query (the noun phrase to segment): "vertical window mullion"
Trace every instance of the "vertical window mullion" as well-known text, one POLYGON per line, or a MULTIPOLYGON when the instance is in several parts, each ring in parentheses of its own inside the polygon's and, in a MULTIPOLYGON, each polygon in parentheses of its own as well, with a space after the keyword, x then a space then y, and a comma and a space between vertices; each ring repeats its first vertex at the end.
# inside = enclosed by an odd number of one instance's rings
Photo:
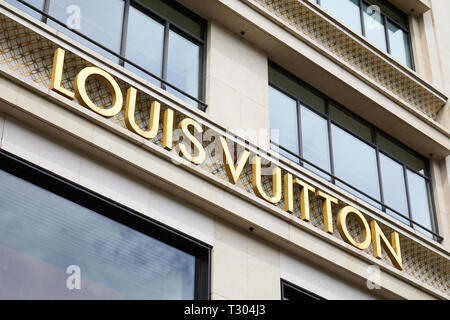
MULTIPOLYGON (((51 0, 45 0, 44 2, 44 6, 43 11, 47 14, 49 13, 50 1, 51 0)), ((47 17, 43 16, 42 17, 42 22, 47 23, 47 17)))
MULTIPOLYGON (((372 128, 372 131, 373 141, 376 147, 376 157, 378 173, 379 186, 380 196, 380 200, 382 204, 385 204, 384 198, 384 194, 382 182, 382 176, 380 160, 379 148, 377 138, 376 130, 372 128)), ((382 205, 382 211, 385 212, 386 212, 386 208, 382 205)))
POLYGON ((366 33, 364 19, 363 0, 359 0, 360 14, 361 27, 362 33, 363 36, 366 37, 366 33))
POLYGON ((325 102, 326 104, 327 125, 328 135, 329 155, 330 161, 331 181, 334 185, 335 183, 335 179, 334 177, 335 173, 334 164, 333 147, 332 140, 331 125, 330 106, 330 102, 328 98, 327 98, 325 102))
MULTIPOLYGON (((432 191, 431 182, 430 180, 425 180, 428 196, 428 198, 430 206, 430 210, 432 230, 434 233, 439 234, 439 230, 437 222, 436 212, 434 202, 434 195, 432 191)), ((433 234, 433 239, 437 241, 439 241, 439 239, 434 235, 433 234)))
MULTIPOLYGON (((130 0, 125 0, 124 12, 123 19, 122 33, 120 49, 120 56, 125 58, 126 56, 126 47, 128 28, 129 9, 130 7, 130 0)), ((120 59, 119 64, 123 67, 125 63, 124 60, 120 59)))
POLYGON ((385 35, 386 39, 387 51, 390 55, 391 53, 391 49, 389 36, 388 27, 388 23, 387 16, 383 14, 383 17, 385 29, 385 35))
MULTIPOLYGON (((303 147, 302 134, 301 115, 301 105, 299 100, 296 101, 297 109, 297 118, 298 136, 298 148, 300 157, 303 158, 303 147)), ((300 166, 303 166, 303 162, 301 159, 299 162, 300 166)))
POLYGON ((407 199, 408 209, 408 216, 410 220, 410 225, 413 229, 414 227, 414 226, 412 222, 412 217, 411 202, 410 197, 408 180, 407 173, 407 169, 405 164, 403 164, 403 168, 405 183, 407 199))
MULTIPOLYGON (((169 38, 170 24, 167 20, 165 23, 164 38, 163 52, 162 71, 162 79, 166 81, 167 81, 167 76, 168 58, 168 54, 169 38)), ((166 90, 166 86, 163 82, 161 85, 162 89, 166 90)))

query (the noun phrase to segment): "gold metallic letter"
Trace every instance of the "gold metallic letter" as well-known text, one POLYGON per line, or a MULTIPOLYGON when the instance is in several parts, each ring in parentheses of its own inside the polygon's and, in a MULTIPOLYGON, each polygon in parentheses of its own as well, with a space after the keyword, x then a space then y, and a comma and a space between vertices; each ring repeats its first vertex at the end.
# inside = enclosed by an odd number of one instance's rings
POLYGON ((253 189, 256 195, 261 198, 271 203, 276 204, 281 200, 282 193, 281 192, 281 168, 277 167, 273 169, 272 179, 273 191, 273 196, 269 197, 265 192, 262 186, 261 175, 261 158, 258 156, 254 156, 252 160, 252 183, 253 189))
POLYGON ((205 151, 202 145, 191 133, 188 128, 189 126, 193 126, 198 132, 202 133, 203 131, 202 126, 192 119, 186 118, 180 122, 178 128, 182 130, 184 137, 188 138, 197 148, 199 152, 198 156, 194 156, 189 153, 184 143, 179 143, 180 150, 182 155, 193 163, 198 165, 205 161, 205 151))
POLYGON ((167 108, 165 112, 164 113, 163 141, 162 145, 164 149, 169 150, 171 150, 173 146, 173 128, 174 114, 173 110, 167 108))
POLYGON ((315 188, 298 179, 295 179, 294 182, 295 183, 301 186, 300 198, 301 210, 301 219, 308 222, 310 221, 309 198, 309 192, 314 192, 315 188))
POLYGON ((399 236, 397 232, 393 232, 391 235, 392 247, 389 243, 386 237, 379 226, 375 220, 372 220, 371 223, 372 244, 373 250, 373 254, 375 258, 380 259, 382 255, 381 252, 381 246, 383 246, 389 257, 394 265, 397 269, 402 270, 402 260, 401 253, 399 236))
POLYGON ((288 173, 284 175, 284 209, 286 212, 293 213, 294 209, 293 184, 293 178, 291 174, 288 173))
POLYGON ((331 203, 333 203, 337 204, 338 200, 335 198, 319 190, 319 191, 316 192, 316 196, 324 198, 323 205, 324 226, 324 231, 331 234, 333 233, 332 214, 332 208, 331 203))
POLYGON ((142 130, 137 124, 135 120, 135 110, 137 91, 134 87, 130 87, 127 92, 126 104, 125 117, 125 122, 127 127, 130 131, 134 132, 147 139, 152 139, 158 134, 160 113, 160 103, 156 101, 153 102, 150 109, 149 127, 148 131, 142 130))
POLYGON ((246 150, 243 151, 238 161, 237 166, 234 165, 233 157, 232 157, 228 148, 228 145, 225 138, 221 136, 220 140, 223 152, 223 160, 227 175, 231 183, 235 184, 239 178, 242 171, 250 155, 250 152, 246 150))
POLYGON ((337 218, 337 225, 339 232, 342 237, 344 241, 362 250, 363 250, 369 247, 371 240, 370 235, 370 229, 368 224, 361 212, 351 206, 346 206, 339 211, 337 218), (348 231, 346 221, 347 223, 347 217, 350 213, 354 213, 362 230, 363 236, 363 241, 359 242, 355 241, 348 231))
POLYGON ((70 99, 73 99, 76 94, 62 87, 62 77, 63 73, 64 61, 65 52, 62 48, 57 48, 54 54, 53 65, 51 80, 50 89, 53 91, 57 92, 70 99))
POLYGON ((117 114, 121 111, 123 104, 123 97, 122 92, 119 86, 112 76, 106 72, 96 67, 86 67, 76 76, 74 85, 75 89, 75 93, 78 100, 82 105, 88 108, 105 117, 111 117, 117 114), (91 101, 87 93, 86 88, 86 82, 89 76, 94 76, 99 80, 104 82, 109 89, 112 95, 112 107, 108 109, 104 109, 99 107, 91 101))

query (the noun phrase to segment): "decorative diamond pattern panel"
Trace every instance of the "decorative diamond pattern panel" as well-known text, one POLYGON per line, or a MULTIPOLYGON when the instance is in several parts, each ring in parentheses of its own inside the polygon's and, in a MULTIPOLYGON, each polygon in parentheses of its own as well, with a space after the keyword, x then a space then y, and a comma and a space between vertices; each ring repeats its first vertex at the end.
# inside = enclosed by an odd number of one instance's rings
MULTIPOLYGON (((5 16, 0 14, 0 64, 8 66, 11 74, 19 79, 30 79, 45 88, 49 88, 53 61, 53 55, 56 47, 51 41, 37 34, 5 16)), ((448 279, 450 264, 445 258, 422 246, 405 236, 401 235, 401 240, 404 265, 404 272, 422 283, 426 284, 448 295, 450 294, 448 279)), ((220 151, 214 149, 215 141, 218 137, 217 133, 205 126, 204 133, 209 139, 203 138, 203 146, 205 147, 207 156, 205 162, 199 166, 202 170, 219 178, 225 182, 229 181, 224 169, 222 155, 220 151)), ((68 89, 73 90, 73 84, 76 74, 85 67, 92 65, 73 53, 66 51, 63 81, 63 86, 68 89)), ((92 78, 87 85, 89 98, 101 107, 108 108, 112 102, 108 87, 92 78)), ((142 129, 148 128, 151 103, 156 99, 139 91, 136 107, 136 121, 142 129)), ((310 204, 311 224, 323 231, 322 201, 310 193, 310 204)), ((236 185, 251 196, 255 196, 252 186, 252 169, 248 161, 236 185)), ((358 241, 362 237, 359 225, 349 217, 349 231, 358 241)), ((294 216, 300 217, 300 208, 299 189, 294 187, 294 216)), ((262 176, 263 188, 268 195, 272 195, 272 176, 262 176)), ((162 139, 163 117, 161 117, 158 135, 151 140, 155 145, 162 146, 162 139)), ((119 114, 109 120, 121 127, 126 128, 124 120, 124 110, 119 114)), ((333 236, 342 241, 336 226, 336 215, 342 204, 333 208, 334 232, 333 236)), ((116 78, 124 96, 129 85, 123 80, 116 78)), ((179 112, 175 112, 174 127, 187 116, 179 112)), ((385 264, 393 265, 385 254, 382 259, 385 264)), ((390 234, 391 230, 379 222, 386 234, 390 234)), ((174 160, 178 157, 176 147, 173 151, 174 160)), ((367 255, 371 256, 371 247, 365 250, 367 255)), ((161 115, 165 110, 167 105, 161 105, 161 115)), ((279 204, 279 209, 283 209, 283 198, 279 204)), ((234 149, 233 144, 229 142, 230 151, 234 149)), ((235 151, 239 155, 241 150, 235 151)), ((367 215, 367 221, 371 220, 367 215)), ((255 155, 251 154, 250 159, 255 155)))
POLYGON ((389 92, 402 102, 414 108, 435 121, 438 113, 447 102, 431 92, 421 84, 409 77, 389 63, 351 37, 344 31, 331 24, 308 7, 300 0, 243 0, 267 15, 287 26, 296 33, 311 40, 323 50, 342 62, 349 68, 368 78, 389 92))

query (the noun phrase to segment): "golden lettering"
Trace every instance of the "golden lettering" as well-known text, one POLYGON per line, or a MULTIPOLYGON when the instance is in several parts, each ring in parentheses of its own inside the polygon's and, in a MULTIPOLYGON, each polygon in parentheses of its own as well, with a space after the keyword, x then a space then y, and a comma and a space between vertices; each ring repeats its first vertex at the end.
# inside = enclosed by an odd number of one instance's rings
POLYGON ((51 90, 57 92, 70 99, 74 99, 75 93, 68 90, 62 87, 62 81, 64 62, 65 52, 62 48, 57 48, 54 53, 53 66, 50 87, 51 90))
POLYGON ((294 211, 293 181, 293 178, 291 174, 288 173, 284 175, 284 209, 286 212, 293 213, 294 211))
POLYGON ((316 192, 316 196, 324 199, 323 201, 323 205, 324 227, 324 231, 331 234, 333 233, 332 214, 332 203, 337 204, 338 200, 335 198, 319 190, 319 191, 316 192))
POLYGON ((187 159, 193 163, 197 165, 203 163, 205 159, 205 151, 202 145, 189 130, 189 125, 195 128, 199 133, 203 132, 202 126, 192 119, 186 118, 180 122, 178 128, 181 129, 185 137, 191 141, 198 150, 198 155, 196 156, 191 155, 186 146, 183 142, 179 143, 180 150, 182 155, 187 159))
POLYGON ((372 240, 373 254, 375 258, 380 259, 382 255, 381 250, 382 245, 392 262, 397 269, 402 270, 402 261, 400 245, 399 236, 397 232, 392 232, 391 235, 392 246, 388 241, 386 237, 381 229, 375 220, 371 220, 371 230, 372 240))
POLYGON ((76 76, 74 85, 75 89, 75 94, 79 102, 84 106, 105 117, 110 117, 114 116, 120 112, 123 106, 123 97, 122 92, 119 86, 112 76, 106 72, 99 68, 95 67, 86 67, 76 76), (112 95, 112 104, 111 108, 105 109, 98 106, 90 99, 87 93, 86 86, 86 82, 89 76, 92 76, 103 82, 107 86, 110 91, 112 95))
POLYGON ((282 196, 281 183, 281 168, 277 167, 273 169, 272 180, 273 192, 273 196, 271 197, 266 194, 262 186, 261 175, 261 158, 258 156, 254 156, 252 160, 252 183, 253 189, 256 195, 261 198, 271 203, 276 204, 280 201, 282 196))
POLYGON ((169 108, 167 108, 164 113, 163 134, 163 138, 162 147, 167 150, 171 150, 173 147, 173 132, 174 112, 169 108))
POLYGON ((363 250, 369 247, 371 240, 370 233, 370 229, 368 224, 365 218, 361 213, 361 212, 351 206, 346 206, 340 210, 337 216, 337 226, 338 230, 344 241, 362 250, 363 250), (362 242, 357 242, 350 234, 347 227, 347 216, 352 213, 356 218, 358 223, 362 230, 363 240, 362 242))
POLYGON ((236 184, 245 165, 250 155, 250 152, 246 150, 243 151, 237 163, 237 166, 234 165, 233 157, 231 155, 225 138, 221 136, 220 140, 223 152, 223 161, 227 175, 229 180, 232 184, 236 184))
POLYGON ((309 196, 309 192, 314 192, 315 188, 307 184, 299 179, 295 179, 293 184, 297 184, 301 186, 300 196, 301 214, 300 218, 305 221, 309 222, 310 220, 310 215, 309 196))
POLYGON ((156 101, 152 103, 150 108, 149 127, 147 131, 142 130, 137 124, 135 118, 136 98, 137 94, 137 90, 131 86, 127 92, 126 104, 125 117, 125 122, 127 127, 130 131, 134 132, 147 139, 152 139, 158 134, 160 113, 160 103, 156 101))

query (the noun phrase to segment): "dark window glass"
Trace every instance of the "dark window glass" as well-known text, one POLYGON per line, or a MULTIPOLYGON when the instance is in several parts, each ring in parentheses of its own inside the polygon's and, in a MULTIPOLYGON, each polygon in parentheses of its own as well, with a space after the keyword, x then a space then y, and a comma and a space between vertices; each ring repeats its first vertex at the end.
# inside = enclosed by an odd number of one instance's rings
POLYGON ((391 55, 395 58, 401 63, 410 67, 412 66, 411 59, 411 54, 410 50, 408 34, 404 31, 389 21, 388 22, 388 26, 389 40, 391 51, 391 55))
MULTIPOLYGON (((167 81, 185 92, 196 98, 199 98, 200 78, 200 65, 201 51, 199 46, 172 30, 170 30, 169 35, 167 74, 167 81)), ((167 88, 167 90, 185 100, 191 104, 196 105, 196 103, 172 88, 167 88)))
MULTIPOLYGON (((328 128, 327 130, 328 123, 326 119, 305 107, 301 106, 301 122, 302 146, 303 158, 309 161, 330 173, 330 158, 329 153, 328 128)), ((326 179, 330 179, 330 177, 321 171, 306 163, 303 165, 312 171, 326 179)))
MULTIPOLYGON (((428 192, 427 188, 427 184, 424 178, 416 174, 409 170, 407 170, 408 189, 411 203, 411 213, 412 219, 429 230, 432 230, 431 215, 430 205, 428 192)), ((414 228, 432 238, 432 235, 416 225, 414 228)))
MULTIPOLYGON (((382 183, 383 187, 384 203, 405 216, 408 217, 408 207, 405 182, 403 165, 380 153, 380 167, 382 183)), ((406 224, 410 225, 409 221, 396 214, 392 210, 387 210, 387 213, 406 224)))
POLYGON ((377 143, 380 149, 395 158, 421 173, 425 175, 425 162, 422 157, 417 156, 410 151, 388 138, 382 134, 377 134, 377 143))
MULTIPOLYGON (((285 148, 295 154, 299 154, 298 131, 297 104, 295 100, 289 97, 273 87, 269 87, 270 114, 271 136, 271 141, 285 148)), ((293 161, 298 163, 298 158, 287 152, 279 149, 279 153, 293 161)))
POLYGON ((279 87, 288 92, 293 96, 300 100, 304 103, 320 112, 325 113, 325 99, 317 93, 310 89, 306 86, 300 83, 275 66, 269 63, 269 78, 272 83, 279 87))
POLYGON ((203 27, 201 23, 199 23, 198 19, 193 18, 177 9, 176 6, 178 6, 176 2, 170 0, 166 1, 162 0, 140 0, 139 2, 145 5, 151 9, 158 13, 168 20, 187 31, 198 38, 203 38, 203 27))
POLYGON ((320 2, 322 7, 333 15, 343 23, 354 31, 358 33, 362 32, 361 28, 361 24, 359 4, 359 0, 321 0, 320 2))
POLYGON ((330 103, 330 115, 331 119, 353 132, 355 134, 363 138, 368 141, 372 142, 372 132, 371 128, 362 121, 349 113, 336 106, 332 103, 330 103))
MULTIPOLYGON (((6 2, 10 3, 31 16, 40 20, 42 17, 40 14, 26 6, 20 3, 16 0, 6 0, 6 2)), ((40 10, 44 10, 44 0, 26 0, 26 2, 40 10)))
MULTIPOLYGON (((335 175, 341 179, 379 201, 380 198, 376 154, 375 149, 352 135, 332 124, 333 155, 335 171, 335 175)), ((380 205, 351 188, 341 183, 337 182, 336 184, 356 195, 364 199, 376 207, 380 207, 380 205)))
POLYGON ((207 265, 209 260, 205 248, 156 224, 89 194, 4 155, 0 153, 0 163, 5 170, 0 169, 0 253, 1 259, 0 280, 1 286, 0 299, 188 299, 207 298, 207 265), (133 229, 117 221, 125 221, 140 230, 133 229), (175 243, 175 247, 156 238, 175 243), (43 188, 33 183, 43 184, 43 188), (97 208, 92 211, 87 206, 97 208), (22 179, 30 179, 34 183, 22 179))
MULTIPOLYGON (((70 0, 50 0, 49 14, 60 21, 66 23, 67 28, 75 30, 87 36, 100 44, 116 53, 120 53, 122 27, 124 4, 124 0, 80 0, 76 1, 70 0)), ((72 33, 73 32, 49 19, 48 24, 73 38, 83 44, 89 47, 116 62, 118 62, 118 58, 93 44, 89 41, 72 33)))
POLYGON ((281 300, 325 300, 325 299, 304 289, 282 280, 281 283, 281 300))
MULTIPOLYGON (((129 12, 126 48, 126 58, 141 67, 159 77, 162 77, 163 44, 164 38, 164 25, 158 21, 131 6, 129 12)), ((125 66, 129 69, 159 86, 161 83, 149 75, 130 65, 126 64, 125 66)))
POLYGON ((368 40, 377 46, 383 51, 387 51, 387 47, 385 29, 384 17, 372 7, 364 3, 363 5, 364 23, 366 36, 368 40))

